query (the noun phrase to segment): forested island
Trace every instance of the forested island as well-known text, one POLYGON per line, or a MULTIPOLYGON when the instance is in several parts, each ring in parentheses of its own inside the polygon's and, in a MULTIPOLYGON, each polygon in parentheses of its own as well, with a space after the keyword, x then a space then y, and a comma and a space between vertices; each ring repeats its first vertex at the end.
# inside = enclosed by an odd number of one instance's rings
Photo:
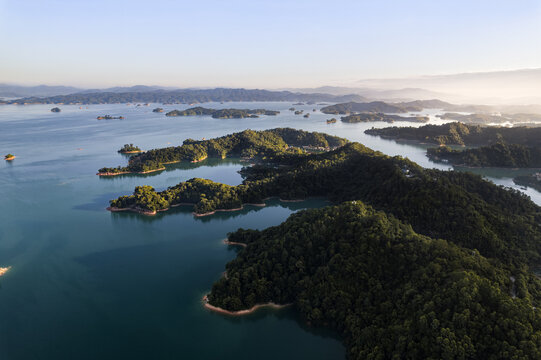
POLYGON ((220 119, 241 118, 257 118, 261 115, 274 116, 280 113, 279 111, 260 109, 213 109, 201 107, 195 107, 184 110, 174 110, 166 113, 166 115, 171 117, 176 116, 193 116, 208 115, 214 118, 220 119))
POLYGON ((4 159, 8 161, 14 160, 15 159, 15 155, 11 154, 8 154, 4 156, 4 159))
POLYGON ((262 204, 266 198, 276 196, 286 200, 303 199, 310 196, 323 196, 337 204, 323 209, 306 210, 292 215, 283 224, 264 230, 240 230, 228 235, 228 241, 247 245, 239 249, 238 258, 226 265, 227 275, 216 282, 207 298, 210 305, 230 311, 248 309, 257 304, 271 303, 284 304, 292 303, 305 321, 314 326, 329 326, 343 337, 350 358, 493 358, 519 356, 537 358, 541 355, 541 313, 537 312, 541 299, 541 282, 528 268, 537 265, 541 259, 541 209, 522 193, 498 186, 470 173, 425 169, 404 158, 387 156, 358 144, 345 142, 341 147, 321 153, 285 152, 261 158, 257 165, 243 168, 244 182, 236 187, 201 179, 191 179, 159 192, 148 186, 137 186, 134 193, 111 201, 111 207, 151 213, 182 204, 193 204, 195 214, 205 215, 218 210, 236 210, 247 204, 262 204))
POLYGON ((301 153, 305 150, 322 150, 335 148, 343 145, 348 141, 334 136, 315 132, 308 132, 286 128, 281 128, 265 131, 255 131, 249 130, 210 140, 198 140, 188 139, 184 141, 182 146, 154 149, 130 158, 128 165, 124 167, 109 168, 105 167, 98 170, 98 176, 111 176, 130 173, 146 173, 165 169, 164 165, 182 161, 199 162, 209 157, 222 159, 228 156, 248 158, 260 158, 280 156, 288 154, 301 153))
POLYGON ((357 113, 365 113, 369 112, 376 113, 396 113, 417 112, 427 108, 453 108, 458 106, 438 100, 416 100, 416 101, 396 103, 389 103, 381 101, 365 102, 349 102, 332 105, 321 108, 321 112, 327 114, 344 114, 342 115, 357 113))
POLYGON ((365 130, 365 133, 390 139, 422 142, 427 143, 450 145, 459 145, 478 146, 495 144, 502 141, 511 144, 517 144, 534 147, 541 147, 541 128, 537 127, 507 127, 491 126, 469 125, 457 122, 440 125, 425 125, 417 128, 413 127, 391 127, 379 129, 374 128, 365 130))
POLYGON ((152 111, 156 113, 160 113, 164 111, 164 109, 159 107, 152 110, 152 111))
POLYGON ((151 103, 174 104, 184 104, 214 102, 243 102, 252 101, 256 102, 275 101, 333 102, 363 101, 364 97, 357 95, 334 95, 319 93, 296 93, 288 91, 274 91, 255 89, 243 89, 217 88, 215 89, 190 89, 168 90, 113 92, 87 92, 45 97, 30 97, 12 100, 1 101, 0 104, 103 104, 126 103, 151 103))
POLYGON ((120 119, 124 119, 124 117, 122 116, 116 116, 106 115, 102 115, 97 117, 97 120, 103 120, 120 119))
POLYGON ((389 115, 381 113, 360 113, 341 117, 341 121, 347 123, 373 122, 381 121, 382 122, 394 123, 395 121, 416 122, 425 123, 429 121, 429 117, 425 116, 409 116, 389 115))
POLYGON ((487 146, 483 146, 478 148, 459 150, 454 150, 447 146, 441 146, 437 148, 431 148, 427 149, 427 156, 434 161, 440 161, 444 160, 454 165, 458 165, 476 167, 500 167, 523 168, 541 168, 541 147, 531 147, 518 144, 508 144, 504 142, 499 143, 487 146))
POLYGON ((126 154, 139 153, 143 151, 137 146, 132 145, 134 144, 125 144, 122 148, 117 151, 120 153, 126 154))
POLYGON ((534 173, 536 174, 522 176, 518 176, 513 179, 514 182, 518 185, 529 187, 531 187, 540 192, 541 192, 541 173, 534 173))
POLYGON ((54 107, 53 109, 52 107, 50 111, 56 113, 62 112, 61 111, 61 109, 57 107, 54 107))
POLYGON ((441 115, 436 116, 444 120, 453 120, 465 123, 480 124, 488 124, 492 123, 496 124, 508 122, 512 123, 519 122, 519 123, 540 122, 541 120, 541 114, 527 114, 523 113, 513 114, 503 114, 481 113, 468 114, 450 113, 446 113, 441 115))

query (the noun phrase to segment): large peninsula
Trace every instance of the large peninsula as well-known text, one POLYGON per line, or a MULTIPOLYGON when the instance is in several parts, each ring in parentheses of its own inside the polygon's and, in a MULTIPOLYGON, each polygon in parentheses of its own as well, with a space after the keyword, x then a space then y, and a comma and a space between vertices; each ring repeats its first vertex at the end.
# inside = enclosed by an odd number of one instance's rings
POLYGON ((282 224, 265 230, 240 230, 228 235, 228 242, 247 245, 239 249, 238 257, 226 266, 227 275, 216 282, 207 298, 210 305, 230 311, 249 309, 258 304, 272 303, 283 304, 292 303, 305 321, 312 325, 330 327, 342 335, 351 358, 360 359, 373 357, 444 358, 458 354, 465 358, 496 358, 503 353, 520 354, 534 358, 541 356, 541 314, 536 310, 541 304, 541 282, 528 268, 541 260, 541 209, 522 193, 497 186, 474 174, 423 168, 404 158, 387 156, 356 143, 344 143, 339 148, 319 153, 286 152, 260 157, 259 164, 243 168, 244 181, 241 185, 231 186, 201 179, 192 179, 159 192, 147 186, 137 187, 134 193, 111 201, 111 206, 120 209, 135 209, 152 212, 183 204, 194 204, 194 214, 207 214, 217 210, 235 210, 249 203, 262 204, 266 198, 276 196, 286 200, 303 199, 310 196, 325 196, 336 204, 322 209, 301 211, 282 224))
POLYGON ((458 122, 454 122, 441 125, 425 125, 417 128, 413 127, 391 127, 379 129, 371 129, 365 130, 365 133, 390 139, 412 141, 442 145, 461 145, 476 146, 491 145, 503 141, 510 144, 520 144, 526 146, 541 147, 541 127, 510 127, 469 125, 458 122))
POLYGON ((223 159, 228 156, 233 156, 247 158, 261 158, 302 152, 306 149, 318 150, 334 148, 345 144, 348 140, 325 134, 314 132, 313 133, 286 128, 280 128, 266 131, 255 131, 249 130, 209 140, 198 140, 186 139, 181 146, 150 150, 146 152, 132 157, 127 166, 112 168, 102 168, 98 170, 98 175, 105 176, 110 176, 131 173, 146 173, 165 169, 164 165, 183 161, 198 162, 210 157, 223 159))

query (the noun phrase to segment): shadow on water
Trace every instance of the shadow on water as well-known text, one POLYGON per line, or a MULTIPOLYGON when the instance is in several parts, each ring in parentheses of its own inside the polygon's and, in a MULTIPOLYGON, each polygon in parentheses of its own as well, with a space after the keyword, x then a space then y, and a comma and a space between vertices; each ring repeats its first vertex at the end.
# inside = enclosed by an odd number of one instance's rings
POLYGON ((273 316, 279 319, 293 319, 303 330, 321 338, 328 338, 340 341, 344 340, 337 332, 325 327, 315 327, 308 325, 306 321, 297 310, 294 305, 285 308, 281 309, 262 308, 251 314, 239 316, 230 316, 210 311, 208 312, 213 316, 220 317, 226 319, 226 321, 236 324, 251 323, 259 321, 270 316, 273 316))
POLYGON ((504 168, 488 167, 478 168, 470 167, 454 166, 454 170, 464 172, 469 172, 480 175, 484 177, 489 177, 501 179, 502 178, 513 178, 518 176, 529 175, 539 172, 540 168, 504 168))
POLYGON ((109 201, 118 197, 118 193, 105 193, 107 194, 102 194, 94 198, 91 202, 83 204, 76 205, 71 208, 75 210, 96 211, 106 211, 106 209, 109 205, 109 201))
POLYGON ((204 160, 196 163, 186 162, 181 162, 169 164, 166 164, 164 170, 142 174, 134 173, 124 174, 113 176, 99 176, 100 180, 104 180, 108 181, 120 178, 124 178, 137 177, 144 178, 157 176, 165 172, 180 170, 191 170, 202 167, 214 167, 228 165, 245 165, 249 163, 239 158, 230 158, 222 159, 212 158, 208 158, 204 160))
MULTIPOLYGON (((293 211, 304 209, 307 207, 307 201, 318 199, 325 203, 324 205, 331 205, 331 202, 322 198, 317 198, 313 197, 302 201, 284 202, 277 198, 272 198, 265 201, 266 206, 244 205, 241 210, 229 211, 219 211, 211 215, 199 217, 194 216, 194 220, 206 223, 219 220, 220 221, 236 218, 250 213, 259 211, 265 208, 274 207, 281 207, 293 211)), ((193 205, 183 205, 181 206, 175 207, 163 212, 159 212, 155 215, 151 216, 141 214, 130 211, 116 212, 111 213, 113 220, 130 219, 137 219, 144 222, 151 222, 159 220, 164 217, 176 214, 193 214, 193 205)), ((101 205, 103 209, 103 201, 101 205)))

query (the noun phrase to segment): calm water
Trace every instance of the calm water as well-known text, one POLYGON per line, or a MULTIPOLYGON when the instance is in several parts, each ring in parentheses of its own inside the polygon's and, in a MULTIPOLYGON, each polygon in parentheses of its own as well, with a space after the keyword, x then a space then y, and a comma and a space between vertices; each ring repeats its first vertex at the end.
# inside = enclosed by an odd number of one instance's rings
MULTIPOLYGON (((196 176, 234 185, 242 180, 237 172, 243 165, 238 159, 209 160, 196 165, 182 164, 169 167, 167 171, 146 176, 99 178, 94 174, 99 167, 124 164, 128 158, 115 152, 125 143, 133 143, 145 149, 179 144, 186 138, 210 138, 249 128, 262 129, 285 126, 331 133, 357 141, 387 154, 406 156, 426 167, 448 168, 429 161, 424 154, 425 147, 402 144, 364 135, 364 128, 389 124, 326 124, 327 115, 316 112, 307 119, 289 112, 290 103, 204 104, 209 107, 264 108, 282 110, 281 116, 255 119, 221 120, 208 117, 170 118, 151 112, 152 108, 121 105, 63 106, 60 114, 50 114, 48 105, 0 106, 0 154, 13 153, 18 157, 12 162, 1 162, 0 168, 0 267, 13 266, 0 281, 0 359, 180 359, 207 359, 226 358, 247 359, 344 359, 345 349, 332 333, 305 327, 291 310, 276 311, 264 310, 248 317, 232 318, 208 312, 201 306, 200 299, 224 270, 225 265, 236 253, 221 243, 227 233, 240 227, 263 228, 281 223, 292 213, 302 208, 318 207, 329 204, 322 199, 313 199, 300 203, 282 203, 272 199, 265 208, 246 207, 243 211, 198 218, 192 216, 189 208, 183 207, 150 218, 126 213, 112 214, 104 210, 109 199, 131 192, 136 185, 148 184, 160 189, 196 176), (96 115, 124 115, 126 120, 96 120, 96 115)), ((499 184, 512 185, 509 172, 495 170, 483 174, 499 184)), ((541 194, 529 189, 527 193, 539 203, 541 194)), ((314 106, 294 106, 311 112, 314 106)), ((163 106, 166 111, 183 106, 163 106)), ((438 111, 423 111, 434 116, 438 111)))

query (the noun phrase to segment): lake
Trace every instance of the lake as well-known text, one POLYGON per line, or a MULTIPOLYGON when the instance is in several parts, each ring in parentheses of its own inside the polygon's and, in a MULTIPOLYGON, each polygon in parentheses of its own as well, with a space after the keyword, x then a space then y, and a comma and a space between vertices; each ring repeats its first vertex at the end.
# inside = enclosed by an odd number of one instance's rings
MULTIPOLYGON (((207 139, 250 128, 255 130, 283 127, 325 132, 347 138, 388 154, 405 156, 425 167, 448 169, 448 165, 432 163, 425 155, 426 146, 398 143, 363 134, 366 128, 390 126, 386 123, 326 124, 325 120, 332 117, 311 109, 320 105, 293 106, 312 114, 308 119, 287 110, 292 103, 210 103, 203 106, 215 108, 263 108, 282 111, 278 116, 262 116, 257 119, 213 119, 209 117, 170 117, 150 111, 158 104, 140 107, 123 105, 60 106, 62 113, 50 113, 52 105, 0 106, 0 154, 14 153, 17 157, 13 162, 2 161, 0 168, 0 267, 13 267, 0 280, 0 360, 36 359, 209 359, 224 358, 247 359, 345 359, 345 349, 334 333, 305 326, 292 309, 259 311, 249 316, 233 318, 209 312, 201 306, 201 298, 222 274, 226 263, 235 257, 236 250, 221 243, 228 233, 240 227, 261 229, 279 224, 295 211, 328 205, 324 199, 312 199, 298 203, 285 203, 270 199, 264 208, 246 206, 242 211, 218 213, 209 217, 194 218, 189 207, 179 207, 151 218, 131 213, 111 213, 105 210, 109 199, 132 192, 136 185, 151 185, 160 190, 195 176, 235 185, 243 181, 238 172, 244 164, 239 159, 207 160, 197 164, 174 164, 165 171, 146 175, 100 178, 94 174, 100 167, 124 165, 128 157, 116 152, 124 143, 132 143, 144 149, 180 145, 185 138, 207 139), (125 120, 96 120, 97 115, 125 116, 125 120)), ((501 169, 473 169, 496 183, 517 188, 510 179, 517 171, 501 169)), ((444 123, 435 117, 439 110, 425 110, 421 114, 430 114, 431 123, 444 123)), ((528 188, 527 193, 540 205, 541 194, 528 188)), ((160 106, 166 111, 190 107, 185 105, 160 106)), ((400 126, 421 124, 394 123, 400 126)))

